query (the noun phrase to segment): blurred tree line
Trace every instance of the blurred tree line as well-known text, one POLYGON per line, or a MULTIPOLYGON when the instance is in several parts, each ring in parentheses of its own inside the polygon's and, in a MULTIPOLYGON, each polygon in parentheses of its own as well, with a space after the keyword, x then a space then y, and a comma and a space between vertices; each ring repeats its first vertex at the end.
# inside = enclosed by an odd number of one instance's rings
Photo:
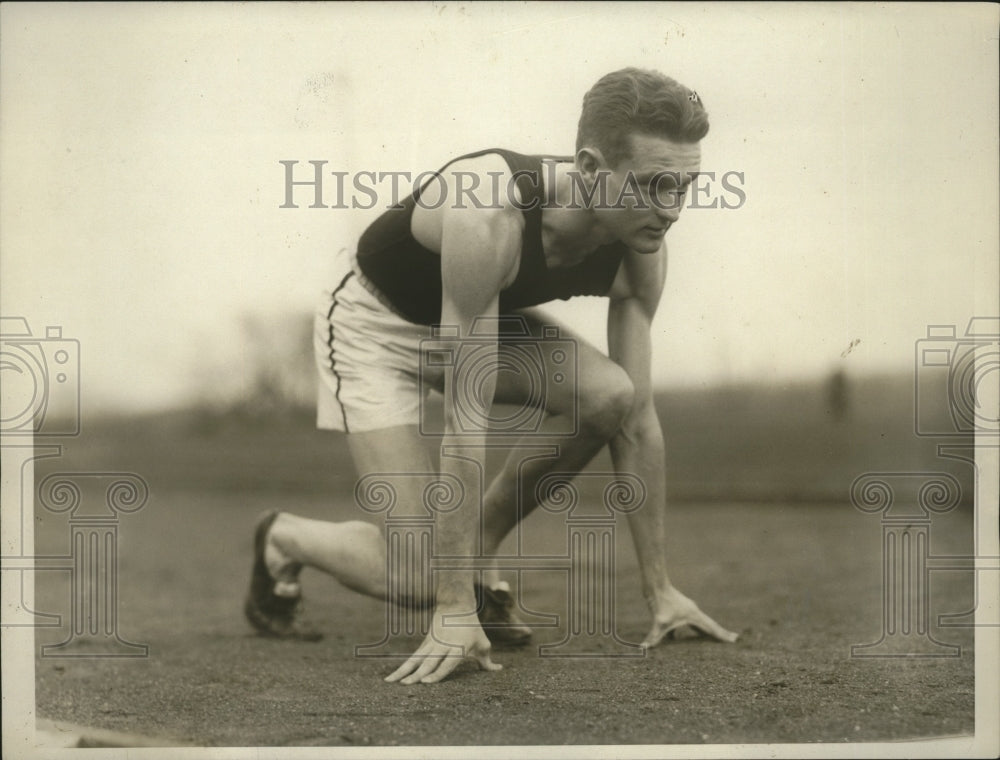
POLYGON ((199 371, 203 378, 201 385, 202 390, 197 406, 209 430, 226 420, 266 424, 273 424, 288 421, 297 423, 315 417, 315 397, 318 378, 313 356, 313 322, 311 313, 297 312, 274 314, 247 312, 237 318, 234 343, 227 346, 217 346, 211 354, 215 359, 203 360, 199 371))

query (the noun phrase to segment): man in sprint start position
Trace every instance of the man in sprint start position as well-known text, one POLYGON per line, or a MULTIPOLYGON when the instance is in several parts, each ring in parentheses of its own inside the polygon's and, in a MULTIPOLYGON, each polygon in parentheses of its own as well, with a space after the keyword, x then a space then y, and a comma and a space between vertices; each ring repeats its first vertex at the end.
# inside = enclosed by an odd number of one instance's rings
MULTIPOLYGON (((547 473, 577 473, 608 443, 616 473, 640 478, 646 490, 645 506, 628 514, 652 625, 642 645, 650 648, 684 625, 727 643, 737 639, 671 585, 666 562, 664 443, 650 388, 651 324, 661 296, 667 267, 664 236, 677 220, 687 189, 700 168, 700 142, 710 127, 698 94, 657 72, 627 69, 606 75, 585 95, 573 158, 540 158, 498 149, 462 156, 372 223, 359 240, 356 255, 341 254, 341 272, 316 317, 316 350, 321 375, 318 426, 345 432, 359 477, 372 473, 428 473, 462 486, 461 505, 434 513, 434 548, 416 542, 412 551, 440 557, 492 557, 505 536, 537 505, 536 486, 547 473), (474 328, 517 319, 536 340, 551 378, 556 360, 544 339, 552 322, 530 307, 576 294, 608 297, 608 357, 578 339, 576 383, 548 383, 541 399, 527 374, 496 369, 517 364, 513 353, 526 336, 474 328), (545 421, 529 435, 533 444, 572 417, 576 435, 550 438, 558 444, 550 458, 525 457, 514 448, 494 481, 481 485, 492 403, 544 408, 545 421), (460 446, 463 454, 433 460, 418 426, 423 391, 432 386, 443 393, 445 426, 441 450, 460 446), (426 362, 431 325, 443 325, 433 344, 441 356, 462 357, 462 340, 474 335, 475 362, 426 362)), ((408 567, 426 578, 393 578, 408 570, 387 564, 387 542, 376 525, 359 521, 332 523, 271 511, 258 521, 252 582, 244 612, 262 635, 318 639, 295 615, 301 593, 297 575, 305 565, 327 572, 348 588, 398 604, 433 608, 429 632, 417 651, 385 679, 406 684, 438 682, 467 657, 487 671, 501 668, 491 660, 491 643, 525 641, 532 633, 513 613, 514 601, 495 568, 485 571, 442 566, 431 571, 430 556, 418 556, 408 567), (473 623, 448 624, 458 614, 473 623)), ((396 508, 421 513, 426 482, 401 477, 396 508)))

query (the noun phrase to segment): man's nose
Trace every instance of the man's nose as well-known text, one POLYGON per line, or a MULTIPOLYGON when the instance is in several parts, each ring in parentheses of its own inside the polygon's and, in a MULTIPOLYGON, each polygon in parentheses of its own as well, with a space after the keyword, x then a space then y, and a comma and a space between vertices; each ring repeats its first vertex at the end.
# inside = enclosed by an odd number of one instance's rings
POLYGON ((676 193, 671 193, 667 199, 662 203, 653 205, 657 215, 660 220, 672 224, 678 220, 684 195, 676 193))

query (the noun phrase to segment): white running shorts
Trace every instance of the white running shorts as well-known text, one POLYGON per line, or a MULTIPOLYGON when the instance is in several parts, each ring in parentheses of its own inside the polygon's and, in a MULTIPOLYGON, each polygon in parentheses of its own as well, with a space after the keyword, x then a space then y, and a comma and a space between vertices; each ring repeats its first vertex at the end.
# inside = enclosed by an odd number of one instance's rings
POLYGON ((317 423, 318 428, 350 433, 418 423, 422 398, 444 378, 424 376, 424 383, 420 379, 420 342, 431 335, 430 327, 409 322, 396 314, 369 290, 363 277, 353 264, 353 257, 346 250, 337 255, 334 287, 324 293, 314 321, 314 347, 319 377, 317 423))

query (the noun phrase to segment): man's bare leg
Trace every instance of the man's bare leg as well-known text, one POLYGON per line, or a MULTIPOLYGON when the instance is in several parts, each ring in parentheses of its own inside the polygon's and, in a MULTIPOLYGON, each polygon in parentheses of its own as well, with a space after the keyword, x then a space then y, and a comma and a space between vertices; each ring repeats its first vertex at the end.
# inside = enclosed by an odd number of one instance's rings
MULTIPOLYGON (((575 340, 579 371, 575 383, 553 387, 545 401, 545 410, 553 416, 551 427, 558 428, 557 415, 576 414, 578 434, 573 437, 545 438, 544 429, 521 440, 521 444, 550 444, 558 448, 558 456, 526 459, 524 452, 514 448, 488 489, 484 501, 484 553, 494 555, 504 537, 537 506, 536 485, 550 472, 578 472, 609 442, 616 472, 627 475, 633 468, 620 435, 621 425, 634 400, 630 380, 620 367, 585 341, 575 340)), ((667 570, 666 553, 667 537, 664 462, 645 462, 642 471, 656 473, 654 482, 645 483, 648 495, 646 506, 629 514, 629 523, 642 573, 643 592, 653 616, 653 625, 643 644, 653 647, 671 632, 688 626, 722 641, 734 642, 738 635, 717 624, 671 584, 667 570)), ((516 404, 525 404, 531 389, 519 376, 501 375, 497 385, 496 400, 516 404)), ((662 434, 658 428, 643 433, 651 439, 639 442, 640 452, 662 451, 662 434)), ((540 336, 542 324, 551 324, 551 320, 532 313, 524 314, 532 333, 540 336)), ((488 585, 496 585, 501 577, 495 566, 483 576, 488 585)), ((561 339, 570 333, 561 329, 561 339)))
MULTIPOLYGON (((574 341, 578 375, 571 382, 551 383, 544 401, 545 419, 541 428, 522 437, 507 457, 500 471, 490 484, 484 498, 484 554, 493 556, 506 535, 538 505, 536 490, 538 484, 549 472, 577 473, 585 467, 617 431, 632 402, 631 383, 623 371, 595 348, 561 329, 559 336, 551 345, 542 340, 538 342, 548 378, 565 369, 552 363, 551 349, 563 350, 568 338, 574 341), (551 448, 553 456, 531 455, 532 448, 551 448), (576 435, 553 436, 552 432, 576 429, 576 435)), ((521 406, 529 403, 534 386, 527 374, 499 373, 495 397, 496 402, 521 406)), ((552 320, 527 309, 522 315, 528 328, 536 338, 543 335, 543 327, 552 325, 552 320)), ((484 574, 486 585, 495 586, 501 579, 495 567, 484 574)), ((500 363, 504 361, 503 353, 514 349, 500 341, 500 363)))
MULTIPOLYGON (((544 402, 551 419, 545 426, 559 427, 558 415, 577 414, 578 436, 547 438, 545 428, 521 440, 527 445, 552 444, 558 453, 552 457, 539 457, 525 461, 524 453, 515 449, 487 490, 484 501, 483 553, 494 554, 505 536, 537 506, 536 485, 549 472, 579 472, 609 440, 617 471, 628 472, 615 437, 632 400, 631 384, 618 365, 581 340, 577 342, 579 374, 576 383, 554 388, 544 402)), ((383 599, 395 585, 387 582, 385 539, 377 526, 358 521, 333 523, 280 514, 269 534, 268 565, 276 579, 287 575, 292 582, 299 567, 310 566, 330 574, 347 587, 383 599)), ((666 568, 665 483, 646 483, 652 502, 628 516, 643 575, 643 591, 653 613, 654 624, 644 643, 652 647, 672 630, 688 625, 726 642, 737 636, 718 625, 672 586, 666 568)), ((434 473, 438 471, 414 425, 348 435, 348 440, 358 473, 434 473)), ((531 390, 524 378, 501 373, 498 377, 496 401, 523 405, 531 390)), ((398 485, 401 508, 420 509, 422 493, 419 482, 402 479, 398 485)), ((495 569, 484 574, 486 585, 496 585, 500 577, 495 569)), ((540 331, 541 319, 527 316, 532 331, 540 331)), ((663 462, 653 468, 662 479, 663 462)))
MULTIPOLYGON (((521 440, 518 447, 513 449, 487 490, 484 501, 484 554, 495 555, 501 542, 515 526, 538 506, 536 490, 539 483, 549 472, 579 473, 605 445, 612 432, 605 433, 598 428, 586 427, 576 436, 546 438, 543 434, 546 428, 558 428, 563 426, 556 414, 544 423, 541 433, 521 440), (551 447, 553 456, 525 454, 527 444, 538 447, 551 447)), ((493 586, 500 579, 495 567, 484 576, 488 584, 493 586)), ((615 417, 613 412, 608 419, 615 417)))
MULTIPOLYGON (((292 582, 301 567, 311 567, 329 574, 348 588, 376 598, 386 598, 392 588, 421 588, 421 584, 390 584, 387 579, 386 544, 384 534, 376 525, 361 521, 330 522, 305 518, 282 512, 275 520, 269 532, 265 558, 272 575, 277 579, 292 582)), ((401 426, 379 430, 349 434, 347 438, 357 472, 362 476, 375 473, 410 473, 432 477, 435 469, 415 426, 401 426)), ((423 483, 413 478, 399 478, 390 483, 396 492, 396 514, 416 514, 422 509, 423 483)), ((407 599, 420 604, 429 603, 429 599, 407 599)))
POLYGON ((346 587, 369 596, 385 598, 387 592, 385 558, 385 540, 377 525, 360 521, 334 522, 311 519, 283 512, 274 521, 268 535, 268 544, 265 550, 265 560, 273 578, 288 584, 295 583, 298 572, 302 567, 311 567, 329 574, 346 587))

